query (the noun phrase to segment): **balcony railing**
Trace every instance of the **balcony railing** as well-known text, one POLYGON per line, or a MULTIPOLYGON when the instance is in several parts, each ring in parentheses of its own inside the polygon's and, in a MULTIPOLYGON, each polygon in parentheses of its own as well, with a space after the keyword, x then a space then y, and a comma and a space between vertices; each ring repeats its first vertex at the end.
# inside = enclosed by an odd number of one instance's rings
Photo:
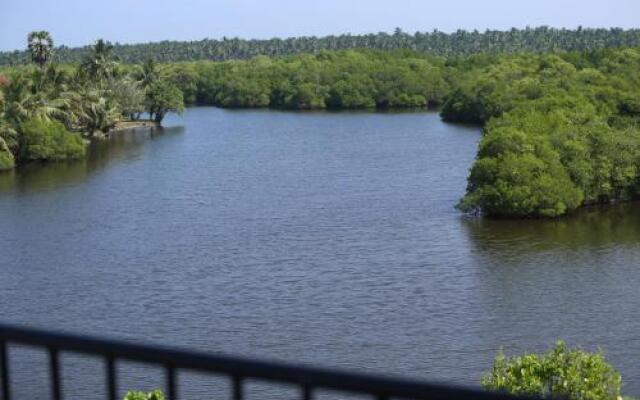
POLYGON ((377 376, 272 362, 258 361, 220 355, 207 354, 161 347, 143 345, 67 334, 53 333, 34 329, 0 325, 0 383, 2 400, 12 400, 12 390, 10 382, 11 368, 9 364, 8 350, 10 343, 45 349, 48 353, 51 396, 54 400, 62 400, 64 396, 60 358, 62 352, 76 353, 102 357, 106 366, 106 395, 108 400, 117 400, 118 380, 116 365, 118 361, 134 361, 160 366, 165 370, 167 400, 177 400, 180 394, 176 374, 177 370, 190 370, 228 377, 232 382, 231 400, 244 400, 243 386, 248 381, 265 381, 300 387, 300 400, 312 400, 316 389, 329 389, 341 392, 371 396, 372 400, 389 400, 393 398, 425 400, 515 400, 524 398, 501 393, 496 393, 473 389, 434 384, 413 380, 377 376))

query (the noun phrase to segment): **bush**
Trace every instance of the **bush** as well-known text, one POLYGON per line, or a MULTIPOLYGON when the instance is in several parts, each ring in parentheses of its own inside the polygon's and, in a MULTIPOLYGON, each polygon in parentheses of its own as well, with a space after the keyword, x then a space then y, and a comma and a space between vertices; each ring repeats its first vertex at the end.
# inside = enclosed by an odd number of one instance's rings
POLYGON ((165 398, 163 392, 159 390, 155 390, 149 393, 137 391, 130 391, 125 395, 124 400, 164 400, 165 398))
POLYGON ((11 169, 15 166, 14 159, 14 158, 11 152, 7 150, 1 150, 0 148, 0 171, 10 170, 11 169))
POLYGON ((147 96, 148 110, 151 116, 155 114, 154 118, 156 122, 161 123, 166 114, 171 111, 181 113, 184 109, 184 101, 182 91, 175 85, 167 81, 156 81, 147 89, 147 96))
POLYGON ((503 217, 558 217, 586 204, 597 204, 631 200, 640 198, 640 108, 637 94, 640 81, 635 80, 639 57, 635 50, 619 50, 619 59, 611 54, 601 59, 569 54, 501 56, 482 68, 457 76, 451 93, 440 114, 447 121, 485 123, 485 135, 470 175, 466 194, 458 206, 464 211, 481 212, 485 215, 503 217))
POLYGON ((19 157, 23 160, 42 160, 59 161, 83 158, 86 154, 86 146, 84 141, 79 134, 69 132, 62 123, 55 121, 47 121, 40 119, 33 119, 20 125, 20 144, 19 157))
POLYGON ((565 396, 572 400, 618 400, 620 395, 621 376, 611 365, 606 362, 602 353, 592 354, 579 349, 570 349, 560 340, 551 351, 541 354, 526 354, 522 356, 507 358, 501 351, 496 358, 492 370, 483 377, 481 382, 484 388, 491 390, 502 391, 518 395, 530 395, 543 397, 558 396, 565 396))
POLYGON ((485 135, 480 145, 477 160, 471 170, 467 193, 458 206, 462 211, 471 212, 481 211, 489 215, 499 217, 543 217, 550 218, 557 217, 576 208, 582 203, 583 193, 571 180, 569 175, 561 163, 559 153, 555 151, 544 137, 531 136, 510 127, 493 129, 485 135))
POLYGON ((15 166, 14 157, 4 139, 0 135, 0 171, 9 170, 15 166))

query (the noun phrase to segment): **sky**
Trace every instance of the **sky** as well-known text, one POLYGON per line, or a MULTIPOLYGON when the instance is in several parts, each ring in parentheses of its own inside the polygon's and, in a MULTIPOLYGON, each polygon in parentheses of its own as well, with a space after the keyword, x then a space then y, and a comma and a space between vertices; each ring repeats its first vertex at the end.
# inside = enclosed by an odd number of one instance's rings
POLYGON ((397 26, 407 32, 439 30, 449 32, 459 29, 478 30, 545 25, 572 28, 579 26, 636 28, 640 27, 640 0, 357 0, 77 0, 0 0, 0 50, 25 49, 27 33, 34 30, 47 30, 52 34, 56 45, 79 46, 89 44, 100 38, 122 43, 134 43, 165 40, 197 40, 222 37, 263 38, 354 33, 390 32, 397 26))

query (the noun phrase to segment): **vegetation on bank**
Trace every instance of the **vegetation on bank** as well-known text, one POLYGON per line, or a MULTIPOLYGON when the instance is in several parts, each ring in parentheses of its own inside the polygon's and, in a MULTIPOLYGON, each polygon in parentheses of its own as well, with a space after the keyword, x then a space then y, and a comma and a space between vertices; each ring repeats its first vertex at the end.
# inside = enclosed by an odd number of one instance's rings
POLYGON ((441 107, 441 116, 447 121, 476 123, 484 126, 484 135, 470 173, 467 192, 459 204, 460 210, 498 217, 559 217, 583 205, 631 200, 640 197, 640 49, 630 48, 546 54, 527 53, 437 57, 406 50, 382 51, 367 50, 327 51, 276 58, 258 56, 248 60, 217 62, 204 61, 158 64, 150 60, 138 65, 120 64, 110 43, 99 40, 81 64, 55 65, 47 32, 35 32, 28 40, 34 66, 4 68, 0 80, 0 169, 11 168, 17 162, 33 160, 57 160, 81 157, 73 138, 107 130, 122 120, 135 120, 147 112, 159 123, 169 111, 181 111, 184 103, 230 107, 266 107, 290 109, 349 109, 415 107, 441 107), (25 134, 25 127, 39 125, 45 138, 25 134), (63 125, 48 126, 57 121, 63 125))
POLYGON ((341 52, 324 52, 314 55, 299 55, 274 59, 262 56, 245 61, 179 63, 166 65, 162 72, 183 91, 185 99, 188 103, 213 105, 223 107, 265 107, 295 109, 349 109, 415 107, 437 106, 444 101, 449 91, 449 84, 446 79, 445 59, 421 56, 409 51, 385 52, 361 51, 345 51, 341 52))
POLYGON ((321 52, 315 55, 300 55, 275 59, 260 57, 245 61, 179 63, 166 65, 163 72, 183 91, 188 102, 226 107, 269 107, 290 109, 424 107, 442 105, 441 114, 445 121, 466 122, 484 125, 485 132, 469 177, 467 192, 459 205, 461 210, 497 217, 521 217, 551 218, 566 214, 585 204, 600 204, 637 199, 640 191, 640 49, 609 49, 583 53, 491 55, 484 54, 446 59, 426 56, 407 51, 384 52, 368 51, 321 52))
MULTIPOLYGON (((234 38, 224 38, 220 40, 205 39, 197 41, 166 41, 142 44, 115 44, 114 54, 125 63, 142 63, 149 59, 162 63, 203 60, 223 61, 233 59, 248 59, 260 55, 277 57, 298 54, 319 52, 323 50, 339 50, 362 49, 382 50, 409 49, 420 53, 443 56, 466 55, 481 53, 497 54, 527 52, 547 53, 561 51, 589 51, 603 48, 640 46, 640 29, 623 30, 619 28, 603 29, 578 28, 574 30, 552 28, 542 26, 537 28, 513 29, 505 31, 487 30, 483 32, 460 30, 449 34, 441 31, 406 33, 398 28, 391 34, 383 32, 373 34, 357 35, 348 34, 319 37, 294 37, 285 39, 249 40, 234 38)), ((61 63, 81 63, 92 51, 91 47, 73 48, 62 46, 55 49, 54 59, 61 63)), ((16 51, 12 52, 0 52, 0 65, 19 65, 30 63, 30 52, 16 51)))
POLYGON ((501 56, 482 66, 458 75, 449 97, 441 112, 446 121, 485 123, 485 132, 470 174, 467 193, 458 206, 465 211, 478 211, 492 216, 507 217, 557 217, 586 204, 606 203, 636 199, 640 193, 640 55, 639 49, 622 49, 583 53, 568 53, 556 55, 533 55, 501 56))
POLYGON ((145 111, 159 124, 168 111, 181 111, 184 107, 182 92, 173 84, 160 78, 153 63, 129 70, 122 69, 109 43, 100 40, 93 46, 90 54, 78 66, 60 66, 51 62, 53 41, 47 31, 29 33, 28 46, 33 65, 5 71, 4 75, 0 74, 0 170, 12 169, 17 162, 40 161, 62 161, 85 157, 86 138, 108 131, 117 123, 124 120, 137 120, 145 111))

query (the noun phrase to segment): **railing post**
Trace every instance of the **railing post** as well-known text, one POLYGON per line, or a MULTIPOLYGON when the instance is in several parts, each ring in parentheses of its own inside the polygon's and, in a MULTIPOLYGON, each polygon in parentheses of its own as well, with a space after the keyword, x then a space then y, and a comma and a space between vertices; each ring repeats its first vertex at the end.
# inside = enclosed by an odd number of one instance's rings
POLYGON ((303 400, 311 400, 312 398, 312 390, 310 386, 308 385, 304 385, 302 388, 303 400))
POLYGON ((176 372, 175 368, 170 365, 166 367, 167 389, 168 393, 168 400, 177 400, 177 391, 176 372))
POLYGON ((108 356, 106 360, 107 374, 107 390, 108 400, 117 400, 117 377, 116 372, 115 361, 112 356, 108 356))
POLYGON ((9 400, 11 399, 9 375, 8 356, 8 351, 7 344, 3 339, 0 343, 0 383, 2 390, 2 400, 9 400))
POLYGON ((239 376, 234 376, 233 379, 233 400, 242 400, 243 398, 243 385, 242 378, 239 376))
POLYGON ((58 352, 56 348, 50 347, 49 350, 50 368, 51 388, 52 392, 52 396, 54 400, 62 400, 62 386, 60 370, 60 365, 59 361, 58 352))
POLYGON ((109 400, 118 400, 117 365, 120 361, 144 362, 164 368, 166 375, 167 400, 177 400, 179 393, 178 372, 183 369, 199 371, 224 376, 231 381, 231 400, 244 400, 244 382, 251 380, 263 380, 293 386, 303 391, 299 394, 303 400, 312 400, 317 389, 326 389, 369 396, 373 400, 388 400, 396 398, 431 400, 535 400, 535 397, 520 397, 498 392, 492 392, 430 384, 419 381, 396 378, 389 378, 272 362, 255 361, 234 357, 209 355, 201 353, 70 335, 58 334, 26 328, 17 328, 0 324, 0 400, 11 400, 11 393, 9 357, 10 344, 33 346, 48 351, 50 367, 51 399, 63 400, 62 362, 60 358, 63 351, 101 357, 106 363, 106 385, 109 400))

